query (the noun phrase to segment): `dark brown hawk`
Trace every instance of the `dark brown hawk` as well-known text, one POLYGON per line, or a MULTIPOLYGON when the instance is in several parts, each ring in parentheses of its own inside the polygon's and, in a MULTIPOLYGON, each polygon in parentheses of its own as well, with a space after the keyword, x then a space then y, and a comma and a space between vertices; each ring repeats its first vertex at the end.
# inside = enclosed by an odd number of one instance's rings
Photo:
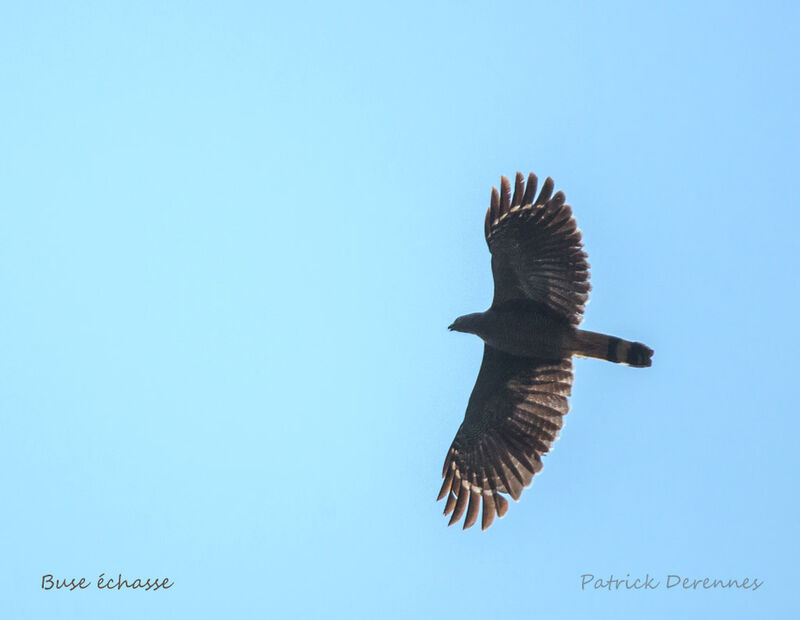
POLYGON ((581 235, 562 191, 553 194, 554 182, 547 177, 536 200, 537 177, 531 173, 526 183, 522 174, 517 172, 513 197, 508 179, 502 176, 500 193, 494 187, 485 220, 485 236, 490 250, 495 295, 489 311, 459 316, 449 329, 479 335, 485 342, 482 364, 462 422, 445 460, 443 471, 444 480, 438 499, 447 498, 444 515, 451 514, 450 526, 466 514, 464 530, 475 523, 482 503, 482 530, 490 526, 496 516, 502 517, 509 507, 504 493, 517 500, 534 475, 542 469, 541 457, 549 451, 562 426, 573 381, 572 356, 592 357, 637 367, 650 367, 653 351, 643 344, 579 329, 590 289, 587 256, 582 248, 581 235))

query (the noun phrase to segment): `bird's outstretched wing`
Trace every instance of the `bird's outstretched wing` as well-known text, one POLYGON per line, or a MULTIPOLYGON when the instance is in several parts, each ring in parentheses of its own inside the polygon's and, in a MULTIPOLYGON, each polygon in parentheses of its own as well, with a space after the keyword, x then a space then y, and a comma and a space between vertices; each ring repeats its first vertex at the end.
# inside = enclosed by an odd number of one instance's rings
POLYGON ((466 414, 446 457, 443 470, 444 481, 438 499, 447 498, 444 515, 452 514, 449 524, 455 523, 466 513, 464 529, 475 524, 482 499, 482 529, 489 527, 496 515, 503 517, 509 504, 500 493, 507 493, 516 501, 524 487, 529 485, 534 474, 542 469, 541 456, 548 452, 562 425, 562 419, 569 409, 568 400, 573 380, 571 359, 557 360, 540 360, 513 356, 486 345, 480 371, 467 408, 466 414))
POLYGON ((513 197, 507 177, 501 177, 501 192, 493 187, 490 205, 485 217, 485 236, 492 255, 492 267, 494 282, 493 308, 500 309, 511 303, 531 302, 550 311, 575 326, 580 323, 590 288, 588 259, 582 248, 581 235, 562 191, 552 195, 554 184, 551 178, 546 179, 536 200, 537 177, 531 173, 526 184, 523 175, 517 172, 513 197))

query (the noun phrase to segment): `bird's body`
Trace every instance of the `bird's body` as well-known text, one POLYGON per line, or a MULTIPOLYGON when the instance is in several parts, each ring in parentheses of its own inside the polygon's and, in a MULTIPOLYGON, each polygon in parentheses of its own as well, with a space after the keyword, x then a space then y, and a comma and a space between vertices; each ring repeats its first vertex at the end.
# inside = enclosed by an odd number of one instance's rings
POLYGON ((465 515, 464 529, 474 524, 482 504, 482 529, 488 528, 496 515, 502 517, 508 508, 506 493, 516 500, 542 466, 541 457, 548 452, 562 426, 572 385, 572 356, 592 357, 637 367, 651 366, 652 349, 642 344, 578 328, 590 290, 589 267, 576 223, 561 191, 552 196, 553 182, 548 177, 535 201, 537 178, 532 174, 526 179, 518 172, 512 200, 509 181, 502 176, 501 193, 494 188, 485 220, 485 236, 491 252, 495 299, 487 311, 460 316, 449 329, 478 335, 485 343, 483 361, 462 423, 445 460, 440 500, 446 497, 445 515, 452 513, 450 525, 465 515))
POLYGON ((515 356, 545 359, 562 359, 567 353, 571 334, 574 330, 568 323, 548 315, 540 309, 520 307, 500 310, 490 308, 484 312, 465 315, 466 321, 454 323, 453 331, 463 331, 477 335, 488 345, 498 350, 515 356))
POLYGON ((451 326, 451 330, 475 334, 491 347, 505 353, 524 358, 556 360, 569 356, 590 357, 638 367, 650 366, 652 351, 644 345, 603 334, 575 328, 535 304, 520 304, 520 307, 494 309, 462 316, 451 326))

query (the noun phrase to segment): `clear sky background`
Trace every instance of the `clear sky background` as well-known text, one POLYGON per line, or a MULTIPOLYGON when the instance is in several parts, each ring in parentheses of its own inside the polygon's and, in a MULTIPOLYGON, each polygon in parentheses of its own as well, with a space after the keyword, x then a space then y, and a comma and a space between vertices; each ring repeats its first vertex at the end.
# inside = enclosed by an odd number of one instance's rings
POLYGON ((0 4, 0 490, 0 614, 4 618, 550 618, 797 617, 798 492, 797 315, 800 12, 796 3, 380 3, 19 3, 0 4), (456 316, 489 307, 492 287, 482 222, 492 186, 518 170, 553 177, 573 206, 592 263, 593 292, 583 327, 643 341, 657 351, 651 370, 578 359, 570 414, 541 475, 488 531, 447 528, 437 496, 442 462, 464 413, 481 358, 480 340, 445 329, 456 316), (581 592, 581 574, 759 579, 766 585, 754 591, 581 592), (161 592, 41 591, 41 575, 90 578, 121 573, 130 578, 168 576, 176 585, 161 592))

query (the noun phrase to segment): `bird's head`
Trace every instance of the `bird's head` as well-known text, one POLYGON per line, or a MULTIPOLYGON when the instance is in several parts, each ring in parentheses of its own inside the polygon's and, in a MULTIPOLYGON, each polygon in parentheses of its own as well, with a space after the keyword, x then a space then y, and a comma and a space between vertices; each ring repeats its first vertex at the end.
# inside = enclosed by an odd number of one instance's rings
POLYGON ((454 331, 477 334, 478 333, 480 319, 484 313, 473 313, 457 317, 448 328, 450 331, 454 331))

